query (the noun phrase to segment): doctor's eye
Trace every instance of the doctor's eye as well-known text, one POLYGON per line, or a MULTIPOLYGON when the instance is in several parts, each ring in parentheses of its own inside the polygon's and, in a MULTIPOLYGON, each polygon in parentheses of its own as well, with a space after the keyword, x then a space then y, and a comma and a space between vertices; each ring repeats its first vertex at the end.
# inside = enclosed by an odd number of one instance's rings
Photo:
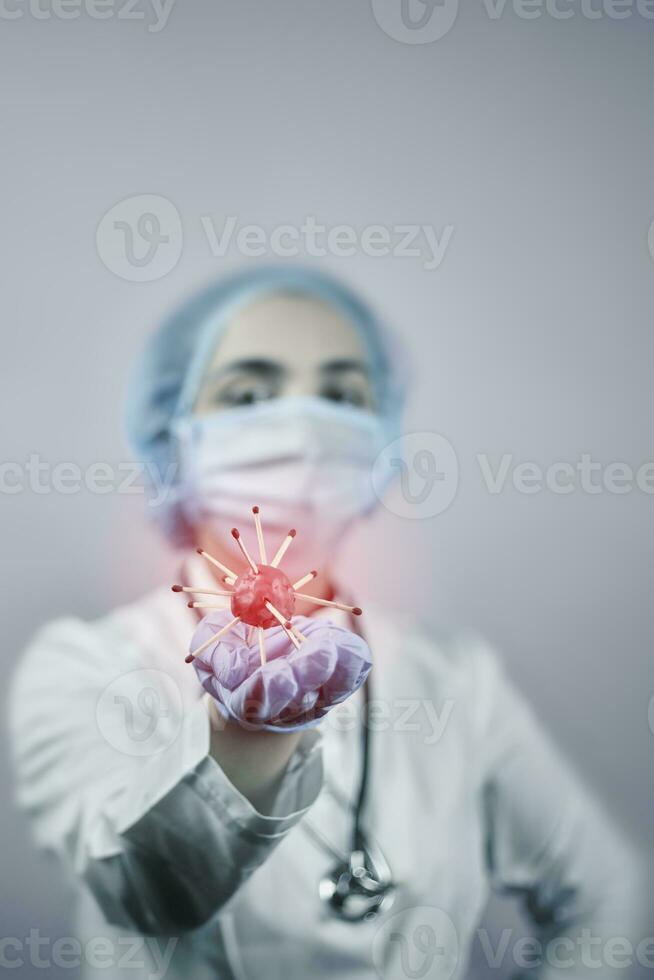
POLYGON ((234 379, 216 389, 211 398, 214 405, 225 407, 234 407, 252 405, 276 397, 278 393, 275 385, 267 381, 247 379, 234 379))
POLYGON ((368 393, 363 385, 350 384, 345 382, 341 383, 334 381, 323 386, 320 391, 321 397, 334 402, 348 404, 357 407, 365 408, 370 406, 370 398, 368 393))

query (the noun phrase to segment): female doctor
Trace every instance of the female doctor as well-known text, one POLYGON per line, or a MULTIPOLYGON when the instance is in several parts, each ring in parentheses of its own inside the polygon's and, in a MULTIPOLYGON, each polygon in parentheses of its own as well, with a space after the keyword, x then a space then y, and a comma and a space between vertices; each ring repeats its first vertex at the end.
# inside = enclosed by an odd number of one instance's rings
MULTIPOLYGON (((129 937, 143 937, 129 963, 114 959, 110 976, 254 980, 463 978, 475 929, 491 889, 519 895, 542 947, 540 977, 597 975, 598 939, 629 935, 637 907, 635 863, 629 850, 561 760, 490 649, 476 638, 440 639, 382 609, 366 608, 360 632, 346 613, 305 602, 296 609, 308 641, 296 652, 278 629, 275 654, 249 678, 238 674, 243 638, 226 639, 217 656, 183 663, 200 613, 166 585, 93 623, 67 617, 46 626, 33 641, 14 677, 11 718, 20 803, 29 813, 38 844, 59 854, 77 885, 78 936, 111 938, 117 951, 129 937)), ((377 321, 359 299, 330 278, 306 270, 283 268, 246 273, 206 291, 180 310, 154 335, 135 375, 129 405, 130 438, 153 477, 154 512, 169 539, 182 548, 181 581, 220 592, 221 572, 195 552, 199 547, 238 572, 245 565, 228 530, 250 524, 252 504, 260 505, 266 536, 273 544, 295 526, 297 535, 282 565, 293 580, 323 560, 311 588, 316 598, 342 598, 329 566, 346 529, 373 509, 372 461, 399 430, 402 395, 396 360, 377 321)), ((89 956, 85 976, 108 976, 89 956)), ((602 962, 601 977, 611 976, 611 962, 602 962)))

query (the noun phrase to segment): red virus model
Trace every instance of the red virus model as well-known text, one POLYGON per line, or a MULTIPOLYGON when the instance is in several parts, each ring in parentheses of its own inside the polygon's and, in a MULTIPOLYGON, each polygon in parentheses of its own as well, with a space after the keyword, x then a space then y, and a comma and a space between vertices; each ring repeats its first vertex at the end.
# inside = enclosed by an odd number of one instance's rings
MULTIPOLYGON (((187 655, 186 662, 190 663, 202 652, 239 623, 249 625, 248 644, 252 643, 255 629, 257 633, 261 664, 266 664, 265 631, 272 627, 284 629, 289 640, 298 648, 305 637, 291 622, 296 598, 305 599, 317 605, 337 608, 358 616, 362 612, 361 608, 314 597, 298 591, 316 577, 317 571, 310 571, 293 584, 278 566, 297 532, 292 528, 282 542, 272 560, 268 564, 259 508, 254 506, 253 511, 259 551, 259 564, 255 563, 236 528, 230 531, 248 564, 246 570, 238 575, 202 548, 197 552, 223 573, 223 581, 231 588, 224 590, 211 590, 179 585, 172 585, 172 591, 212 597, 231 597, 231 608, 234 618, 201 646, 187 655)), ((222 609, 223 605, 206 602, 190 601, 189 608, 222 609)))

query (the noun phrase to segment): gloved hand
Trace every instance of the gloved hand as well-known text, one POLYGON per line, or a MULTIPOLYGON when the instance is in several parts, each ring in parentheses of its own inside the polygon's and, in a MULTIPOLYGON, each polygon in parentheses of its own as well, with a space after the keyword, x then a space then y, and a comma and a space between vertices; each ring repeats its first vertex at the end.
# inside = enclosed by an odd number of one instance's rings
MULTIPOLYGON (((306 637, 297 650, 282 628, 266 630, 266 665, 261 664, 257 637, 248 647, 246 626, 240 623, 202 652, 193 662, 201 684, 212 697, 222 715, 236 720, 245 727, 256 730, 291 731, 314 727, 331 708, 345 700, 363 684, 372 667, 370 650, 364 640, 356 634, 327 620, 296 616, 292 622, 306 637)), ((190 652, 198 648, 234 617, 230 610, 218 610, 205 617, 193 635, 190 652)))

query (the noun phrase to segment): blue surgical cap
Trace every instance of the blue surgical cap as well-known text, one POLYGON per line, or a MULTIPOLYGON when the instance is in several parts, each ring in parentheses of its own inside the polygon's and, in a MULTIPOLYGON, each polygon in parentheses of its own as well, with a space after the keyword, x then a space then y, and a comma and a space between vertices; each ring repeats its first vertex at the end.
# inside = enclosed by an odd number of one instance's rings
POLYGON ((213 284, 189 300, 166 319, 151 337, 135 367, 127 392, 127 433, 131 447, 146 468, 146 482, 153 488, 167 487, 163 498, 152 510, 153 516, 174 544, 187 546, 192 540, 192 529, 187 526, 180 506, 176 476, 178 472, 175 442, 171 432, 172 421, 192 412, 204 373, 222 332, 237 311, 262 295, 289 292, 328 303, 352 323, 367 350, 378 408, 391 438, 397 433, 404 400, 404 382, 399 353, 374 314, 362 300, 346 286, 327 275, 304 267, 282 266, 260 268, 238 274, 213 284))

